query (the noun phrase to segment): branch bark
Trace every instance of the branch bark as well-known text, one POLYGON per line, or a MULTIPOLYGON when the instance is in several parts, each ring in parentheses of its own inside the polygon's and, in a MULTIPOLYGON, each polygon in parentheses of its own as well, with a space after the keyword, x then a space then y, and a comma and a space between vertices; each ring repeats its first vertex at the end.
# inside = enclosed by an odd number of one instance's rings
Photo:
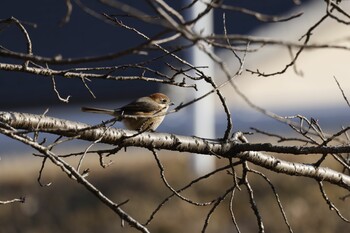
POLYGON ((74 71, 74 69, 68 70, 55 70, 47 68, 30 67, 18 64, 0 63, 0 70, 18 72, 23 72, 43 76, 50 76, 48 77, 56 76, 60 76, 66 78, 90 79, 97 79, 116 80, 120 81, 133 80, 140 80, 149 82, 153 82, 167 84, 175 85, 183 87, 190 87, 195 88, 195 85, 188 85, 182 82, 180 83, 172 81, 174 80, 140 76, 117 76, 108 74, 88 73, 84 73, 80 71, 74 71))
POLYGON ((326 167, 318 167, 306 164, 286 161, 260 152, 269 152, 293 154, 316 154, 339 153, 350 153, 350 146, 321 146, 323 147, 305 146, 301 147, 295 146, 279 146, 266 143, 259 144, 243 143, 237 140, 225 141, 209 140, 201 138, 164 133, 145 132, 141 133, 134 131, 120 129, 103 126, 92 126, 87 124, 65 120, 47 116, 13 112, 0 112, 0 134, 4 132, 1 128, 7 128, 19 129, 34 132, 43 132, 70 137, 74 137, 79 139, 93 142, 98 140, 99 142, 124 147, 132 146, 146 148, 160 149, 209 155, 213 155, 228 158, 236 158, 248 161, 254 164, 268 169, 275 172, 296 176, 303 176, 318 180, 326 181, 349 190, 350 190, 350 176, 326 167))

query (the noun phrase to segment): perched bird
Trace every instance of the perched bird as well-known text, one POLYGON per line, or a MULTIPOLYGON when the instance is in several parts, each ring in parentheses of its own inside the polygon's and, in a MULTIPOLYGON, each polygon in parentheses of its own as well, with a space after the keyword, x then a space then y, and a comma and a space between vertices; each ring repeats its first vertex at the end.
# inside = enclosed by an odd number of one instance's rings
POLYGON ((148 96, 142 97, 126 105, 116 109, 106 109, 87 107, 82 107, 81 111, 88 112, 106 114, 111 115, 115 117, 117 121, 122 121, 126 128, 130 130, 147 131, 154 131, 160 125, 164 118, 169 107, 174 104, 170 100, 165 94, 159 93, 155 93, 148 96))

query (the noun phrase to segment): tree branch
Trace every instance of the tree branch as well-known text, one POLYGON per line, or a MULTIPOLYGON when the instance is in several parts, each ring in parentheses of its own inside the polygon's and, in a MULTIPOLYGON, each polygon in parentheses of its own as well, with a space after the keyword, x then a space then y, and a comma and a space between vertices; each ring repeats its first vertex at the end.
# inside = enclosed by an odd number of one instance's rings
POLYGON ((180 86, 183 87, 190 87, 195 88, 195 85, 188 85, 182 82, 178 83, 170 79, 164 79, 149 77, 141 76, 117 76, 109 74, 86 73, 82 73, 80 70, 75 71, 74 69, 68 70, 55 70, 47 68, 27 67, 23 65, 4 63, 0 63, 0 70, 11 71, 30 73, 31 74, 45 76, 60 76, 64 78, 68 78, 91 79, 103 79, 123 81, 128 80, 139 80, 155 82, 180 86))
POLYGON ((229 158, 237 158, 242 159, 275 172, 296 176, 302 176, 329 182, 333 184, 344 188, 350 191, 350 176, 344 174, 326 167, 318 167, 311 165, 301 163, 291 162, 258 152, 260 151, 293 154, 317 154, 340 153, 350 153, 350 146, 279 146, 266 143, 259 144, 243 143, 237 140, 226 141, 211 140, 194 137, 177 135, 165 133, 160 133, 144 132, 140 134, 134 131, 112 128, 107 128, 102 126, 96 127, 87 124, 60 119, 46 116, 23 113, 9 112, 0 112, 0 133, 4 134, 3 129, 13 128, 29 131, 45 132, 70 137, 76 137, 82 140, 93 141, 100 140, 101 143, 116 145, 123 147, 133 146, 138 147, 169 150, 219 156, 229 158))
POLYGON ((24 143, 30 146, 38 151, 56 165, 71 178, 75 180, 79 183, 86 187, 86 189, 92 193, 102 202, 117 214, 122 220, 127 222, 133 227, 144 233, 149 233, 148 229, 141 224, 122 209, 119 207, 124 203, 118 204, 115 203, 106 196, 98 189, 84 177, 84 174, 80 174, 75 168, 71 166, 65 161, 61 158, 56 155, 46 147, 34 141, 31 141, 24 137, 9 129, 0 128, 0 133, 19 141, 24 143))
POLYGON ((0 200, 0 205, 2 205, 11 204, 16 202, 23 203, 25 202, 25 197, 19 197, 21 198, 16 198, 11 200, 1 201, 0 200))

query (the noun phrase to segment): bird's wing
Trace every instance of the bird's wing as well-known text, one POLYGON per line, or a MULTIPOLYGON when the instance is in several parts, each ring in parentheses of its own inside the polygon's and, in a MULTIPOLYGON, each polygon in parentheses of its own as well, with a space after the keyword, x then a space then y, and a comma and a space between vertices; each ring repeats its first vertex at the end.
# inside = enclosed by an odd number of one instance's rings
POLYGON ((123 114, 127 115, 131 114, 130 115, 137 113, 143 113, 148 114, 159 110, 159 106, 155 103, 144 102, 139 100, 134 102, 133 102, 118 109, 116 109, 116 111, 123 112, 123 114))

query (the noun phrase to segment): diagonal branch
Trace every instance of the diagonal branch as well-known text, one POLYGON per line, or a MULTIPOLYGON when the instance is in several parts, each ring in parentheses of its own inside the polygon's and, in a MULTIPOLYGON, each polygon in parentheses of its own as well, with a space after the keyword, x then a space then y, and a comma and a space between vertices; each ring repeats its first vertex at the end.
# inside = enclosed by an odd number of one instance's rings
POLYGON ((65 161, 59 157, 46 147, 41 145, 37 142, 29 140, 22 136, 17 134, 11 130, 0 128, 0 133, 26 144, 38 151, 56 165, 61 168, 61 170, 67 174, 69 178, 73 179, 84 186, 88 190, 93 194, 102 202, 118 215, 122 220, 127 222, 133 227, 137 229, 142 232, 147 233, 149 232, 149 230, 123 210, 119 207, 124 203, 116 204, 110 199, 106 196, 98 189, 84 177, 84 174, 80 174, 75 168, 71 166, 65 161))

